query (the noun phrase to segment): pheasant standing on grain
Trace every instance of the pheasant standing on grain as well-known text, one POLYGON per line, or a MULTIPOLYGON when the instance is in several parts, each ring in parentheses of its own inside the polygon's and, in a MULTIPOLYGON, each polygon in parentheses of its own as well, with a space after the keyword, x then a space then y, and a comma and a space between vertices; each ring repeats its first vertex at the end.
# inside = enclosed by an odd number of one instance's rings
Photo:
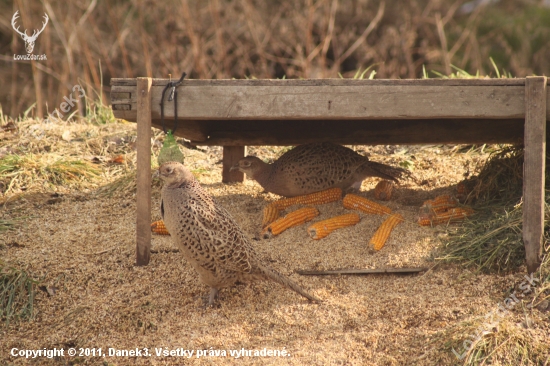
POLYGON ((272 164, 265 163, 257 157, 249 156, 241 159, 231 170, 238 170, 255 180, 267 191, 286 197, 291 197, 308 194, 334 187, 338 187, 345 190, 351 187, 359 189, 363 180, 368 177, 377 177, 395 181, 408 171, 406 170, 371 161, 367 158, 346 147, 328 142, 322 143, 312 143, 298 146, 282 155, 279 159, 272 164))
POLYGON ((254 251, 248 239, 227 211, 217 203, 200 185, 195 179, 190 171, 180 163, 170 162, 162 165, 159 169, 159 176, 164 182, 161 194, 162 198, 161 209, 162 218, 173 239, 184 255, 186 259, 198 273, 201 282, 211 287, 208 305, 212 305, 220 289, 231 286, 237 281, 258 280, 271 280, 290 288, 311 301, 320 301, 290 280, 264 264, 254 251))

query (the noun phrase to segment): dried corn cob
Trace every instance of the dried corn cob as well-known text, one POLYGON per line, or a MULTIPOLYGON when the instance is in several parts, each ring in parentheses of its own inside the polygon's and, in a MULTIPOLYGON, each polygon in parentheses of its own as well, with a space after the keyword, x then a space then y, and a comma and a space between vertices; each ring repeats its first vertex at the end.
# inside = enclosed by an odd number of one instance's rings
POLYGON ((426 216, 427 215, 420 215, 418 221, 421 226, 426 226, 444 224, 460 221, 474 213, 474 210, 468 207, 457 207, 448 210, 448 211, 426 216))
POLYGON ((442 195, 438 196, 432 200, 428 200, 423 203, 422 208, 435 213, 446 212, 448 209, 456 207, 458 203, 458 200, 450 195, 442 195))
POLYGON ((274 221, 279 218, 280 212, 280 210, 272 204, 270 204, 265 207, 263 211, 263 215, 262 228, 264 228, 268 225, 274 221))
POLYGON ((276 220, 269 225, 264 229, 263 234, 269 236, 269 234, 274 235, 278 235, 287 229, 294 226, 300 225, 306 222, 311 220, 315 217, 319 215, 319 211, 313 207, 305 207, 289 213, 285 216, 276 220))
POLYGON ((420 226, 431 226, 432 224, 433 215, 428 214, 420 212, 418 219, 418 221, 417 221, 420 226))
POLYGON ((403 215, 396 213, 394 213, 383 222, 374 234, 369 243, 372 245, 375 250, 380 250, 385 244, 390 235, 391 231, 401 222, 404 220, 403 215))
POLYGON ((170 235, 165 226, 164 222, 161 220, 157 221, 156 221, 151 224, 151 228, 152 232, 158 235, 170 235))
POLYGON ((356 195, 351 194, 347 194, 343 200, 343 206, 347 209, 351 209, 360 210, 366 213, 371 214, 377 214, 382 215, 389 214, 392 212, 390 208, 356 195))
POLYGON ((357 224, 360 220, 359 214, 352 213, 329 218, 329 219, 317 222, 308 227, 308 234, 314 239, 320 239, 325 237, 333 231, 337 229, 357 224))
POLYGON ((323 204, 333 202, 341 199, 342 195, 342 190, 339 188, 333 188, 313 193, 301 196, 294 197, 290 198, 281 199, 272 203, 274 206, 280 210, 283 210, 293 205, 300 204, 308 205, 312 205, 323 204))
POLYGON ((376 199, 385 201, 389 201, 392 195, 394 187, 394 185, 391 181, 383 180, 376 185, 376 186, 374 190, 374 194, 376 199))

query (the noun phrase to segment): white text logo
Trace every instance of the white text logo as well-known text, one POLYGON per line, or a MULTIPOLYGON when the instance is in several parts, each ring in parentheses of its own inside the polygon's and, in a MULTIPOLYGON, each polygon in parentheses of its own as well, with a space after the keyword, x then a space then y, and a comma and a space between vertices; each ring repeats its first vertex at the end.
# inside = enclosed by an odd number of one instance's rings
POLYGON ((14 60, 45 60, 47 55, 32 55, 37 37, 42 33, 48 22, 49 18, 45 12, 44 18, 45 20, 42 24, 41 30, 35 29, 32 35, 30 37, 27 33, 27 29, 23 32, 19 31, 19 26, 16 27, 16 21, 19 16, 19 11, 15 11, 17 12, 13 15, 11 23, 13 28, 21 37, 24 40, 27 53, 27 55, 14 55, 14 60))

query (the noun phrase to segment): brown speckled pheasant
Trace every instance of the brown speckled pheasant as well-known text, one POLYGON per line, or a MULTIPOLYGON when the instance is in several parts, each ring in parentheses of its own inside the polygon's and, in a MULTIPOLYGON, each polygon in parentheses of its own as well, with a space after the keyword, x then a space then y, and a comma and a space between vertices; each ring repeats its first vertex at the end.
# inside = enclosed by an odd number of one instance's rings
POLYGON ((161 209, 163 220, 175 243, 183 253, 186 259, 198 273, 201 282, 211 287, 208 305, 212 305, 220 289, 231 286, 237 281, 258 280, 271 280, 290 288, 311 301, 321 301, 315 297, 309 294, 289 279, 278 273, 263 262, 254 251, 248 239, 227 211, 217 203, 200 185, 189 170, 179 163, 171 162, 162 165, 159 169, 159 176, 164 182, 161 194, 162 198, 161 209))
POLYGON ((241 159, 231 170, 238 170, 255 180, 267 191, 286 197, 291 197, 308 194, 334 187, 338 187, 345 190, 351 187, 358 189, 365 178, 370 177, 377 177, 395 181, 408 171, 406 170, 371 161, 367 158, 346 147, 328 142, 312 143, 298 146, 282 155, 279 159, 272 164, 265 163, 257 157, 249 156, 241 159))

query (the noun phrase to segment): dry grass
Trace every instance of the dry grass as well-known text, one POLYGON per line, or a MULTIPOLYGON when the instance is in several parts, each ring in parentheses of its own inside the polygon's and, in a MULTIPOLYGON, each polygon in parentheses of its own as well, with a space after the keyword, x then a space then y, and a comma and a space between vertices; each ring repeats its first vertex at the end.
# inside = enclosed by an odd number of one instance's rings
POLYGON ((83 181, 97 179, 100 175, 101 171, 90 163, 82 160, 67 160, 60 156, 54 156, 51 154, 38 156, 32 154, 21 156, 14 154, 10 154, 0 160, 0 177, 2 185, 6 187, 4 193, 9 194, 15 191, 26 190, 32 186, 43 186, 47 190, 58 185, 63 186, 76 186, 81 187, 83 181))
MULTIPOLYGON (((521 267, 524 262, 524 251, 522 234, 523 216, 522 204, 523 174, 523 148, 519 146, 503 146, 492 151, 488 160, 480 168, 478 174, 466 180, 466 185, 470 187, 471 191, 467 198, 467 202, 474 203, 477 214, 473 219, 468 221, 448 238, 443 248, 443 254, 439 259, 446 261, 457 261, 474 266, 478 270, 493 272, 514 271, 521 267)), ((546 220, 550 219, 550 208, 547 203, 545 211, 546 220)), ((546 243, 550 238, 546 229, 544 239, 546 243)))
POLYGON ((533 277, 532 285, 524 278, 517 282, 501 300, 482 317, 458 324, 444 332, 444 337, 448 339, 447 346, 450 352, 454 349, 462 358, 461 365, 483 365, 487 364, 502 365, 547 365, 550 360, 550 354, 548 345, 550 302, 550 257, 549 253, 550 247, 545 248, 546 254, 540 269, 533 277), (510 301, 507 305, 505 299, 510 301))
POLYGON ((12 230, 15 228, 16 224, 16 222, 12 220, 0 220, 0 232, 8 230, 12 230))
MULTIPOLYGON (((476 176, 470 180, 469 185, 474 188, 468 198, 469 202, 476 202, 476 208, 480 213, 449 236, 442 247, 443 254, 439 259, 448 262, 461 262, 475 267, 477 271, 490 272, 513 272, 524 268, 524 253, 522 234, 523 217, 522 206, 523 150, 521 146, 504 146, 494 151, 476 176)), ((543 249, 544 257, 540 268, 535 275, 534 287, 525 291, 525 282, 515 285, 508 298, 514 300, 513 306, 503 317, 487 316, 464 324, 460 324, 446 333, 446 337, 451 339, 449 343, 463 357, 462 363, 466 365, 503 364, 526 365, 546 365, 550 360, 548 340, 550 303, 550 237, 545 229, 543 249), (519 297, 520 301, 516 302, 512 296, 519 297), (495 325, 488 325, 495 320, 495 325)), ((550 220, 550 208, 547 201, 545 208, 545 221, 550 220)))
POLYGON ((30 277, 26 271, 12 267, 0 262, 0 320, 8 326, 12 320, 19 320, 32 319, 33 315, 35 292, 38 282, 30 277))
POLYGON ((467 199, 468 203, 482 202, 485 203, 491 203, 491 201, 497 201, 501 204, 508 205, 518 203, 522 196, 523 178, 523 161, 524 151, 522 146, 509 145, 505 145, 492 151, 490 156, 484 166, 480 168, 479 174, 467 181, 467 184, 473 188, 467 199))
POLYGON ((484 211, 479 213, 473 218, 467 221, 454 233, 450 237, 443 248, 444 254, 439 259, 450 262, 462 262, 468 265, 473 265, 478 270, 492 272, 515 271, 524 264, 524 252, 522 236, 522 211, 521 206, 514 207, 509 211, 502 205, 492 204, 477 208, 484 211))

